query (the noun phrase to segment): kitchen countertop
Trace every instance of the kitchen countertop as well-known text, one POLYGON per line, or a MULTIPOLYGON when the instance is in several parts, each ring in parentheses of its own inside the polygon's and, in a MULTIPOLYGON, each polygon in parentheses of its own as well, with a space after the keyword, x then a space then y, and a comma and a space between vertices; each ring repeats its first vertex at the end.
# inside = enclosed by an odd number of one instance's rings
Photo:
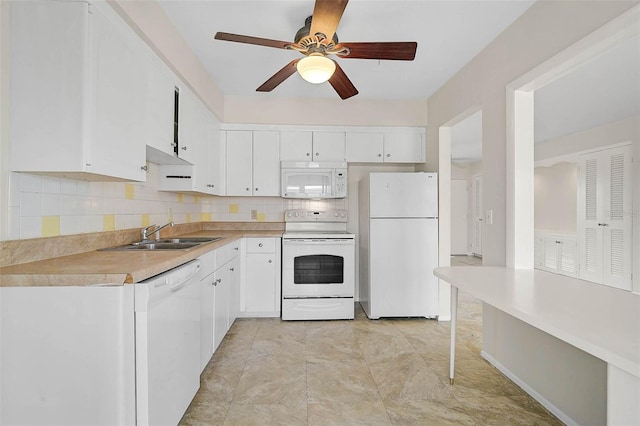
POLYGON ((630 292, 569 277, 538 270, 517 270, 501 267, 460 266, 456 267, 439 267, 434 270, 434 275, 488 304, 621 369, 636 377, 640 377, 640 295, 630 292))
POLYGON ((223 246, 243 237, 282 237, 283 230, 236 229, 232 230, 204 229, 184 234, 175 234, 170 237, 224 237, 214 242, 206 243, 188 249, 160 251, 101 251, 95 250, 24 263, 0 267, 0 287, 33 286, 77 286, 100 285, 121 285, 139 282, 192 260, 209 251, 223 246))

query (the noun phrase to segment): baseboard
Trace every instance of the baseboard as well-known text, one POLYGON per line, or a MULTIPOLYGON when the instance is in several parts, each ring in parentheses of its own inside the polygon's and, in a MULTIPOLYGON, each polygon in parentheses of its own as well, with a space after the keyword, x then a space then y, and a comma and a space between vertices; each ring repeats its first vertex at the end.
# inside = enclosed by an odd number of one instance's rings
POLYGON ((247 311, 249 312, 242 312, 238 314, 238 318, 277 318, 281 316, 280 311, 266 312, 253 312, 247 311))
POLYGON ((481 351, 481 356, 511 380, 542 405, 564 423, 569 426, 578 426, 578 424, 561 410, 549 401, 523 381, 516 376, 509 370, 489 354, 484 351, 481 351))

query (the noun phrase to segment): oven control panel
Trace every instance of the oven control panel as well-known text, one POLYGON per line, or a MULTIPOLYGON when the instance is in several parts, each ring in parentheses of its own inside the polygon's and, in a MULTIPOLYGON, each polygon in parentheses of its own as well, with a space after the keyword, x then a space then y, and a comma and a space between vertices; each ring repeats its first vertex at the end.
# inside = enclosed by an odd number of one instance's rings
POLYGON ((285 222, 347 222, 347 210, 308 210, 300 209, 298 210, 287 210, 285 213, 285 222))

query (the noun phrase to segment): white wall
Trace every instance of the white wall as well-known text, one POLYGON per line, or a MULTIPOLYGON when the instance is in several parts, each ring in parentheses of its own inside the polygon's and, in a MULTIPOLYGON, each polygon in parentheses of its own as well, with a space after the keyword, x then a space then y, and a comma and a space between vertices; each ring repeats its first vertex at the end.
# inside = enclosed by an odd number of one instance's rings
POLYGON ((534 227, 536 231, 542 231, 560 233, 575 234, 577 230, 577 164, 570 162, 560 162, 548 167, 535 167, 534 178, 534 194, 535 200, 534 227))
MULTIPOLYGON (((511 259, 514 253, 507 253, 507 179, 515 179, 507 174, 507 161, 514 162, 513 158, 507 159, 507 132, 513 123, 507 123, 507 86, 516 80, 634 6, 638 2, 558 1, 540 1, 535 4, 464 67, 435 94, 428 99, 427 145, 427 170, 438 170, 443 160, 439 155, 441 127, 472 110, 482 109, 484 210, 493 210, 493 224, 485 226, 483 242, 483 264, 488 265, 505 265, 508 255, 511 259)), ((544 363, 520 365, 515 358, 521 355, 517 350, 504 351, 500 349, 525 347, 533 334, 527 330, 507 336, 500 334, 500 321, 510 323, 509 318, 485 318, 483 326, 484 337, 483 350, 496 361, 511 368, 514 376, 525 379, 531 376, 539 377, 548 389, 554 388, 565 389, 567 384, 547 372, 544 363)), ((574 396, 570 404, 560 399, 551 400, 552 404, 575 407, 576 419, 582 418, 580 413, 589 413, 593 404, 590 399, 574 396)), ((583 371, 586 379, 585 389, 592 390, 591 397, 596 401, 601 400, 602 378, 589 375, 589 371, 583 371)), ((552 347, 541 347, 541 355, 570 366, 579 359, 571 355, 559 359, 552 347)), ((533 184, 530 196, 533 201, 533 184)))

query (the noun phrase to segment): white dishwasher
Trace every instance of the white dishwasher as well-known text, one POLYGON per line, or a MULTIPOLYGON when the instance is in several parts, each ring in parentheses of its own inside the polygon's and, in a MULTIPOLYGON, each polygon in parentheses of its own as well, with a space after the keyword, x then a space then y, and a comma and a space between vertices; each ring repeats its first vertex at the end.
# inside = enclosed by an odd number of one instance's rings
POLYGON ((136 411, 137 425, 177 425, 199 388, 200 382, 200 293, 199 283, 201 263, 198 259, 134 285, 135 287, 136 372, 136 411))

